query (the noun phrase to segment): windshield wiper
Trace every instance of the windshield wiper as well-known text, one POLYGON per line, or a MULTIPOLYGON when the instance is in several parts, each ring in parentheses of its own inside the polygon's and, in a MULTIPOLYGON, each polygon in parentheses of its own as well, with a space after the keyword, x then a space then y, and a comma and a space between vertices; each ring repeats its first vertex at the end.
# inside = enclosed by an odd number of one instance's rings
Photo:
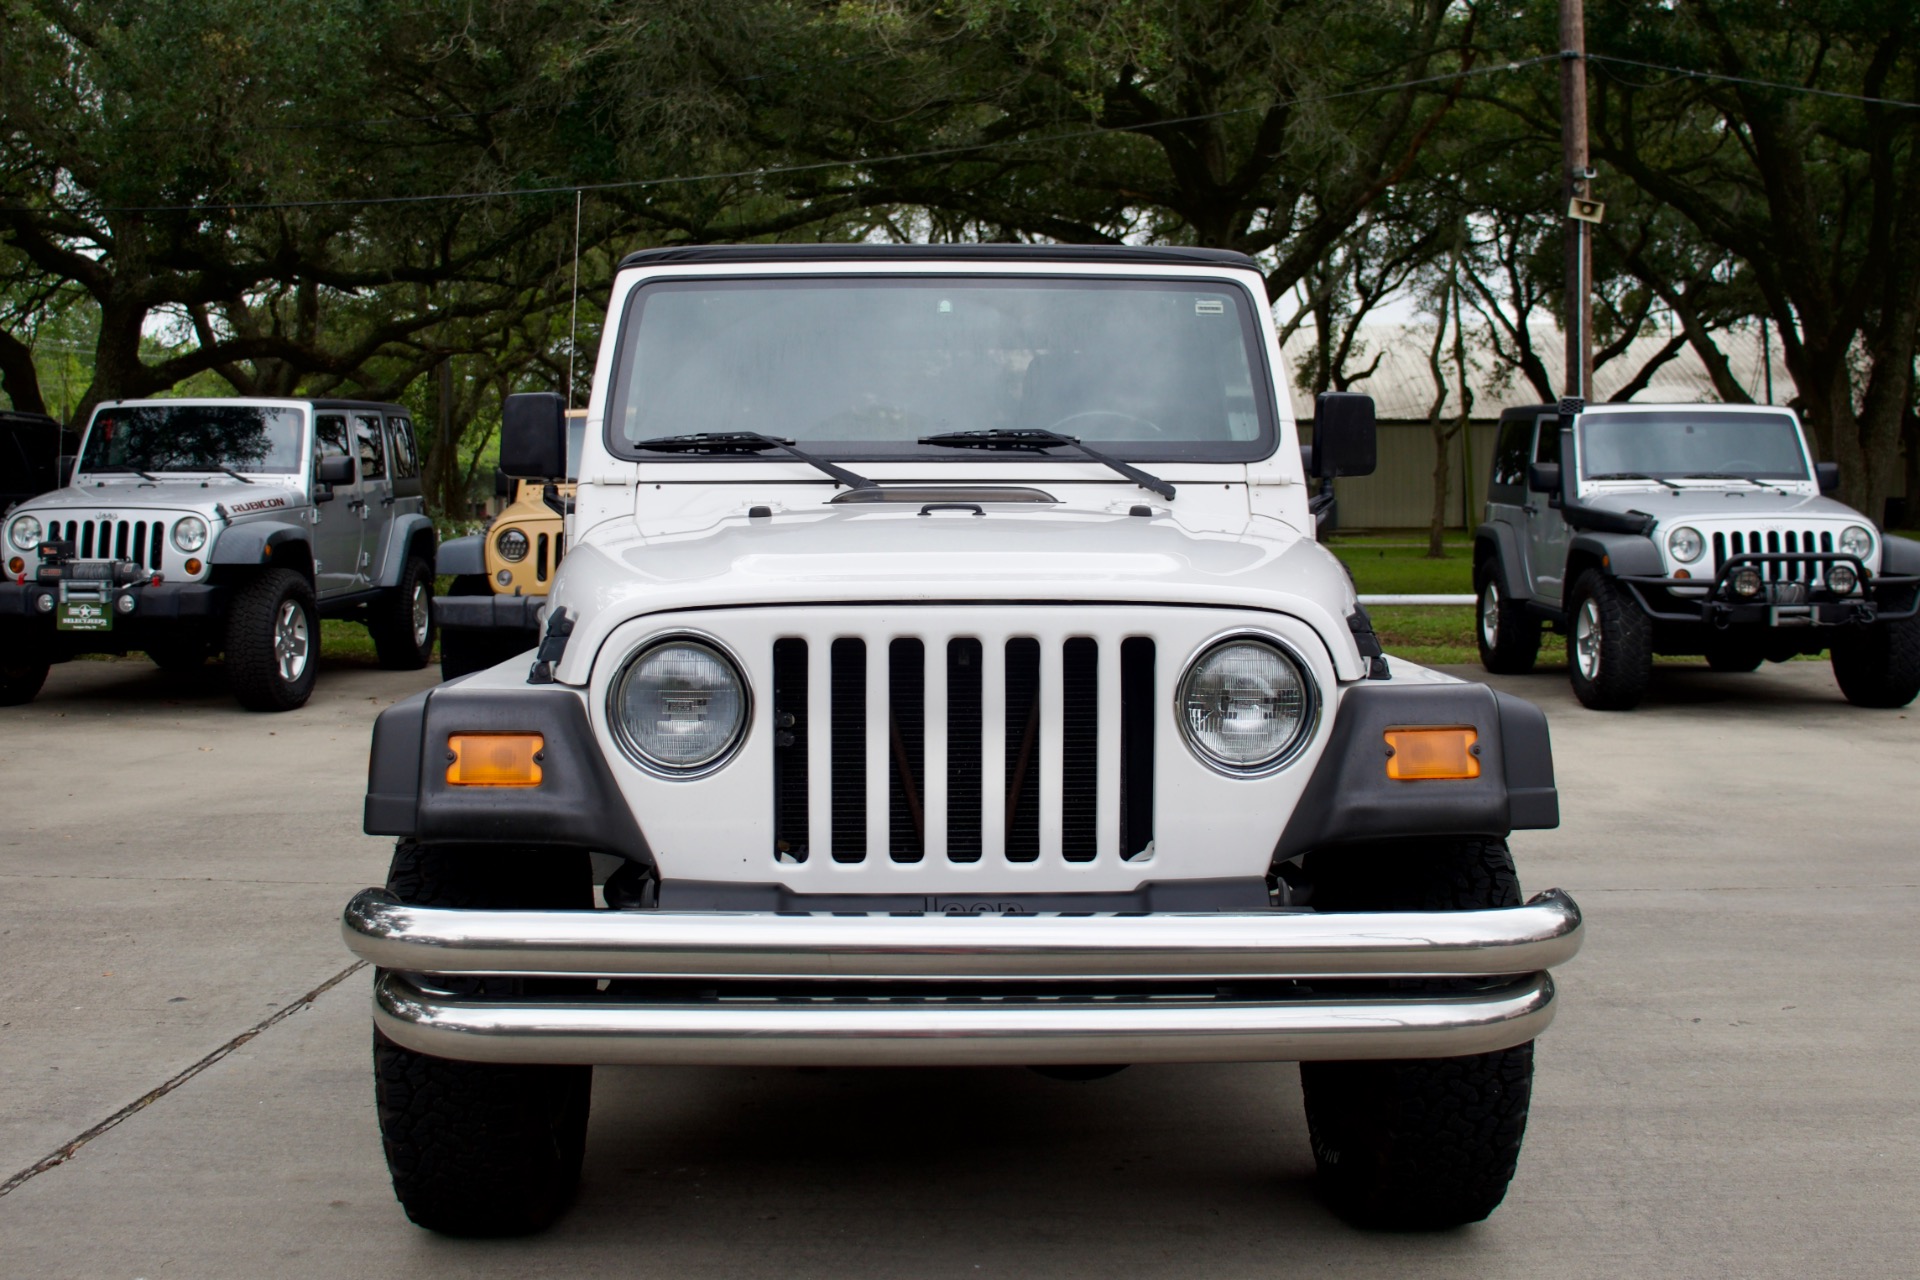
POLYGON ((1789 492, 1782 487, 1750 476, 1734 473, 1713 472, 1715 473, 1690 473, 1682 477, 1687 479, 1724 480, 1742 481, 1760 487, 1783 493, 1789 492))
POLYGON ((248 477, 223 464, 216 463, 206 464, 184 464, 170 465, 160 469, 166 472, 188 472, 217 471, 248 484, 256 483, 248 477))
POLYGON ((109 463, 90 467, 81 468, 83 471, 93 473, 113 473, 124 472, 134 474, 145 480, 152 482, 158 482, 158 477, 140 469, 124 463, 117 464, 109 463))
POLYGON ((873 480, 810 454, 794 446, 792 441, 753 432, 704 432, 693 434, 659 437, 639 442, 634 447, 641 450, 672 453, 753 454, 778 449, 815 468, 842 484, 854 489, 878 488, 873 480))
POLYGON ((993 429, 944 433, 919 438, 918 443, 940 447, 1039 452, 1058 447, 1073 448, 1090 460, 1105 466, 1169 501, 1174 499, 1176 491, 1172 484, 1147 472, 1086 445, 1076 438, 1040 429, 993 429))
POLYGON ((1614 472, 1589 476, 1587 479, 1594 481, 1642 480, 1658 483, 1679 492, 1683 488, 1666 479, 1643 473, 1614 472))

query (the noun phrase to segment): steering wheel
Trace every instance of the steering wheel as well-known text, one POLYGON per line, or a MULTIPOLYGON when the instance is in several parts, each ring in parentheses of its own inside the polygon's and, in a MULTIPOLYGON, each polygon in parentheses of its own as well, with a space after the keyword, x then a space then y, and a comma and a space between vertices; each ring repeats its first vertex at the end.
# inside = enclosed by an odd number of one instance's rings
MULTIPOLYGON (((1062 434, 1061 428, 1077 420, 1087 418, 1113 418, 1137 425, 1145 433, 1155 437, 1164 436, 1165 432, 1161 425, 1139 416, 1119 411, 1095 409, 1073 413, 1059 419, 1048 426, 1045 430, 1062 434)), ((1112 438, 1124 439, 1129 437, 1121 436, 1112 438)))

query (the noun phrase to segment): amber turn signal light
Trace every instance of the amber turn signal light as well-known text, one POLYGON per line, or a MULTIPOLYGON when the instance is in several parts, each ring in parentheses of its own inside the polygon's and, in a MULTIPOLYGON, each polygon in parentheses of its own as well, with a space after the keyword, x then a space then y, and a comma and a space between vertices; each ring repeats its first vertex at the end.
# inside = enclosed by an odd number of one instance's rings
POLYGON ((541 765, 544 738, 538 734, 482 733, 451 735, 448 740, 447 784, 457 786, 533 787, 540 785, 543 776, 541 765))
POLYGON ((189 558, 185 563, 185 570, 190 575, 198 575, 203 567, 202 562, 196 558, 189 558))
POLYGON ((1473 779, 1481 775, 1476 729, 1469 727, 1403 727, 1386 730, 1384 736, 1387 749, 1387 776, 1394 780, 1473 779))

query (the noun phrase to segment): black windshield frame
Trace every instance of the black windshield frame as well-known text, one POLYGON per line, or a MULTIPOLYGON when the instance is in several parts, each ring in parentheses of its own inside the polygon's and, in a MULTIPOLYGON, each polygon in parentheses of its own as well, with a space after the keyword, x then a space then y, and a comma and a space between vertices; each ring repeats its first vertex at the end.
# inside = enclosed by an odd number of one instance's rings
MULTIPOLYGON (((1256 300, 1241 281, 1214 275, 1161 276, 929 271, 872 273, 799 273, 678 276, 644 280, 630 292, 623 306, 605 405, 602 440, 612 457, 655 465, 725 464, 742 465, 775 461, 767 456, 664 455, 637 449, 622 430, 625 406, 636 367, 633 350, 648 301, 670 291, 796 287, 899 287, 957 289, 989 287, 1153 290, 1175 292, 1202 289, 1230 296, 1244 347, 1257 429, 1251 439, 1223 441, 1094 442, 1105 452, 1130 462, 1252 463, 1270 457, 1278 447, 1281 417, 1274 401, 1274 373, 1256 300)), ((901 441, 801 442, 820 457, 846 462, 908 462, 943 467, 1016 466, 1033 464, 1034 454, 985 453, 918 445, 916 438, 901 441)), ((1077 459, 1061 455, 1041 460, 1066 464, 1077 459)))

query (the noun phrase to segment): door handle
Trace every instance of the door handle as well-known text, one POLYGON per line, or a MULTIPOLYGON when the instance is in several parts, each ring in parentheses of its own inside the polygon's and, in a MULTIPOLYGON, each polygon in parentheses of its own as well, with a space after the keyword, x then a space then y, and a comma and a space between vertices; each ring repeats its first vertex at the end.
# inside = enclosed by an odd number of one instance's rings
POLYGON ((1538 509, 1535 505, 1527 504, 1521 508, 1530 518, 1538 513, 1538 509))
POLYGON ((396 501, 395 496, 389 495, 382 498, 381 502, 383 507, 391 507, 396 501))

